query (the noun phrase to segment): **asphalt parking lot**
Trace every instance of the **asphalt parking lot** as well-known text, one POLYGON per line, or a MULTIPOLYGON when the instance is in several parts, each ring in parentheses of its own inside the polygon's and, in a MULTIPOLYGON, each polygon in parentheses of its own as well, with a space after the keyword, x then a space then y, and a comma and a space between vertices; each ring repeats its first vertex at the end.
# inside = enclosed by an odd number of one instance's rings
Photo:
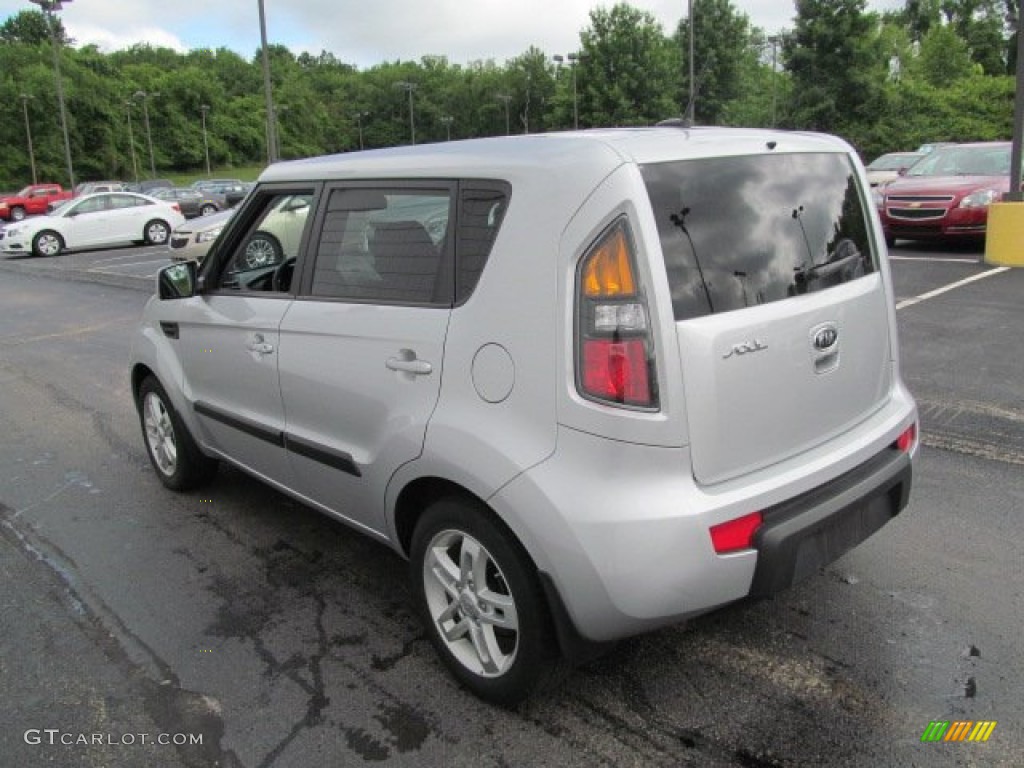
POLYGON ((1024 765, 1024 706, 1022 702, 1020 511, 1024 506, 1024 340, 1024 271, 986 266, 979 251, 900 244, 892 250, 903 372, 920 406, 923 444, 910 505, 887 529, 808 582, 771 600, 737 605, 692 623, 626 641, 610 656, 574 671, 548 694, 514 713, 487 707, 458 689, 440 668, 408 608, 403 563, 380 546, 228 469, 213 486, 190 495, 169 494, 156 482, 146 461, 123 370, 127 333, 167 256, 160 248, 131 248, 39 258, 0 258, 0 383, 0 626, 0 752, 2 765, 238 767, 300 765, 586 766, 713 766, 749 768, 1024 765), (931 720, 999 721, 987 744, 923 744, 920 736, 931 720), (119 743, 66 747, 25 741, 29 729, 122 735, 119 743), (146 749, 123 734, 205 734, 201 747, 146 749))

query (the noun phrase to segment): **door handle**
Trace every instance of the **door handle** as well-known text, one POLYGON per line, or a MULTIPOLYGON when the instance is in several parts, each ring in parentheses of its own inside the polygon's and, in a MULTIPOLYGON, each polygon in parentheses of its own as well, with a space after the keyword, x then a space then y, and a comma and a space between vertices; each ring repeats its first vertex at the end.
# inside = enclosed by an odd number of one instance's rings
MULTIPOLYGON (((391 357, 386 360, 386 367, 391 370, 416 375, 426 375, 432 373, 432 364, 426 361, 418 359, 414 357, 391 357)), ((412 354, 410 350, 403 350, 403 353, 412 354)))

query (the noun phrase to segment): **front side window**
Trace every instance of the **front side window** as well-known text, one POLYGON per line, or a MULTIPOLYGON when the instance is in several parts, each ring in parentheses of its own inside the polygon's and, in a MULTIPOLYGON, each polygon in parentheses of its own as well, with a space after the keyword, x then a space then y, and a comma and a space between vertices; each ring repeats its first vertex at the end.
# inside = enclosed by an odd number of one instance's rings
POLYGON ((656 220, 671 291, 675 318, 681 320, 762 304, 839 285, 877 270, 867 217, 850 160, 840 153, 807 153, 711 158, 646 165, 641 170, 656 220))
POLYGON ((109 201, 107 196, 100 196, 90 198, 80 201, 77 205, 68 208, 66 215, 71 216, 76 216, 84 214, 100 212, 107 209, 109 201))
POLYGON ((223 265, 216 284, 219 288, 233 290, 286 292, 290 290, 294 266, 303 238, 312 218, 310 213, 313 197, 312 189, 297 191, 264 194, 257 200, 255 212, 250 216, 251 208, 247 209, 246 218, 251 222, 244 233, 224 257, 223 265))
POLYGON ((452 195, 448 189, 399 189, 359 187, 333 190, 330 196, 319 242, 310 292, 315 297, 402 304, 445 304, 451 301, 451 272, 443 267, 450 261, 445 257, 452 195))

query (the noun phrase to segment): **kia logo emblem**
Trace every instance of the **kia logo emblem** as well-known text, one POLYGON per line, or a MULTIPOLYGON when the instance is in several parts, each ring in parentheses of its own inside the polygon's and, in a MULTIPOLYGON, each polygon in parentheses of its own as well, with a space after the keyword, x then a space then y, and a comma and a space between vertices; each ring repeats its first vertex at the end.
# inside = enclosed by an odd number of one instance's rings
POLYGON ((812 343, 815 350, 820 352, 824 352, 829 350, 837 344, 838 340, 838 328, 833 324, 828 324, 813 331, 812 343))

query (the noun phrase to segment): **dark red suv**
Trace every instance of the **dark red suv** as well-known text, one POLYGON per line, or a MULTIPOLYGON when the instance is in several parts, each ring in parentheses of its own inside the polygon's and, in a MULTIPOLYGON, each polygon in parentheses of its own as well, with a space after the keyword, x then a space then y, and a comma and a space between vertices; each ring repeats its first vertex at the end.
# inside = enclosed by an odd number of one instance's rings
POLYGON ((989 204, 1000 199, 1009 189, 1011 146, 1009 142, 988 142, 953 145, 937 148, 919 161, 902 177, 876 188, 874 192, 887 244, 892 245, 896 239, 979 239, 985 236, 989 204))

